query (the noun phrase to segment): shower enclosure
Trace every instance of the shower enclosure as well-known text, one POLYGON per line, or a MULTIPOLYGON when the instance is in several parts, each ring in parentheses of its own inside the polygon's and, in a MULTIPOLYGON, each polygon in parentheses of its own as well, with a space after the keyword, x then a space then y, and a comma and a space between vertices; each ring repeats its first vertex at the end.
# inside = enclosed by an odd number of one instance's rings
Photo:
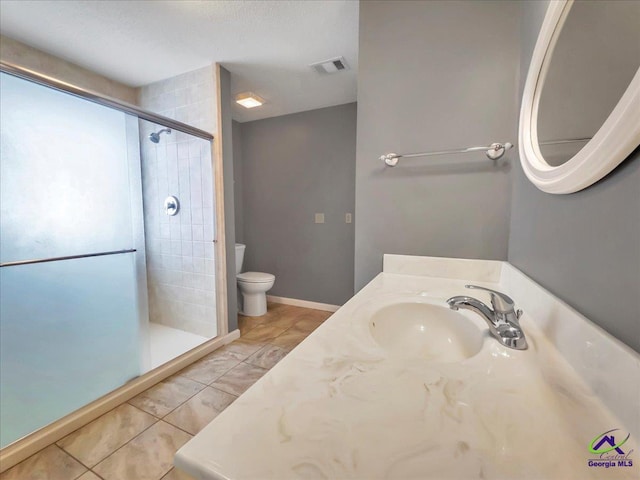
POLYGON ((7 445, 101 397, 116 388, 217 335, 215 304, 213 178, 211 163, 211 134, 68 86, 55 88, 20 77, 28 76, 3 65, 0 81, 0 156, 0 448, 7 445), (172 211, 165 201, 170 196, 177 200, 172 211))
POLYGON ((151 362, 154 367, 179 354, 215 336, 217 331, 215 289, 213 178, 211 163, 211 145, 209 141, 166 128, 156 123, 140 120, 140 150, 143 182, 142 191, 148 289, 148 304, 151 340, 151 362))

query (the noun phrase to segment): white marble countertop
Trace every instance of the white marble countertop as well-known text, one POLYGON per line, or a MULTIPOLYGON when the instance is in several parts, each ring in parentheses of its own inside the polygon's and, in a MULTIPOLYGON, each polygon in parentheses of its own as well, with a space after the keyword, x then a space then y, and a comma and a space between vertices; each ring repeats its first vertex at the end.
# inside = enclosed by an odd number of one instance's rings
MULTIPOLYGON (((385 273, 380 274, 176 454, 176 466, 198 479, 372 479, 383 478, 408 479, 533 479, 638 478, 640 457, 633 468, 589 468, 589 443, 597 434, 623 426, 564 359, 536 321, 525 312, 520 322, 529 340, 529 350, 518 351, 505 348, 486 333, 480 353, 461 362, 439 363, 393 355, 375 343, 369 331, 369 315, 382 305, 398 301, 417 301, 444 305, 447 297, 468 293, 463 286, 470 282, 507 292, 501 283, 501 262, 476 262, 473 268, 430 268, 431 277, 409 269, 387 267, 385 258, 385 273)), ((460 312, 484 329, 487 325, 472 312, 460 312)), ((637 357, 630 360, 632 368, 638 365, 637 357)))

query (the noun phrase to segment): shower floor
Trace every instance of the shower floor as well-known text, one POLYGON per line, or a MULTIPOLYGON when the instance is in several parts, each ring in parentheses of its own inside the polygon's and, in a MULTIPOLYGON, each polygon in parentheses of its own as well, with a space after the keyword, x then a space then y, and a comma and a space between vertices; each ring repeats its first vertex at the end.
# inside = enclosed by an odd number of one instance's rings
POLYGON ((156 323, 149 322, 150 338, 151 368, 153 369, 179 356, 209 340, 209 338, 181 330, 156 323))

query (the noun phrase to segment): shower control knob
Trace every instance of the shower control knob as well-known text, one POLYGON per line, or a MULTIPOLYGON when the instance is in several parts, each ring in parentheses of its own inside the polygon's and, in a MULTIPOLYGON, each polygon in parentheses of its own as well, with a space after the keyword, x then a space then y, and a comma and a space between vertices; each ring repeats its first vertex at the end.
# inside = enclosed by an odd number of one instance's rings
POLYGON ((175 216, 179 211, 179 203, 178 199, 174 196, 170 196, 165 199, 164 204, 164 209, 166 214, 170 216, 175 216))

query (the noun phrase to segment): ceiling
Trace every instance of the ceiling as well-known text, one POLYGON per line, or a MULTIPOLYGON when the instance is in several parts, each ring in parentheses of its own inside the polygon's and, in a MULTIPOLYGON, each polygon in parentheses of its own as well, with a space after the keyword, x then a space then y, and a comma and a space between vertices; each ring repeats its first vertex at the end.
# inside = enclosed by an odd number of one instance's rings
POLYGON ((358 61, 358 4, 357 0, 305 1, 192 0, 162 1, 134 0, 126 1, 2 0, 0 4, 0 31, 4 35, 133 87, 137 87, 169 78, 218 61, 232 73, 232 94, 251 91, 264 98, 267 104, 251 110, 234 105, 234 118, 242 122, 356 101, 356 76, 358 61), (321 76, 307 65, 342 55, 351 69, 335 74, 321 76))

